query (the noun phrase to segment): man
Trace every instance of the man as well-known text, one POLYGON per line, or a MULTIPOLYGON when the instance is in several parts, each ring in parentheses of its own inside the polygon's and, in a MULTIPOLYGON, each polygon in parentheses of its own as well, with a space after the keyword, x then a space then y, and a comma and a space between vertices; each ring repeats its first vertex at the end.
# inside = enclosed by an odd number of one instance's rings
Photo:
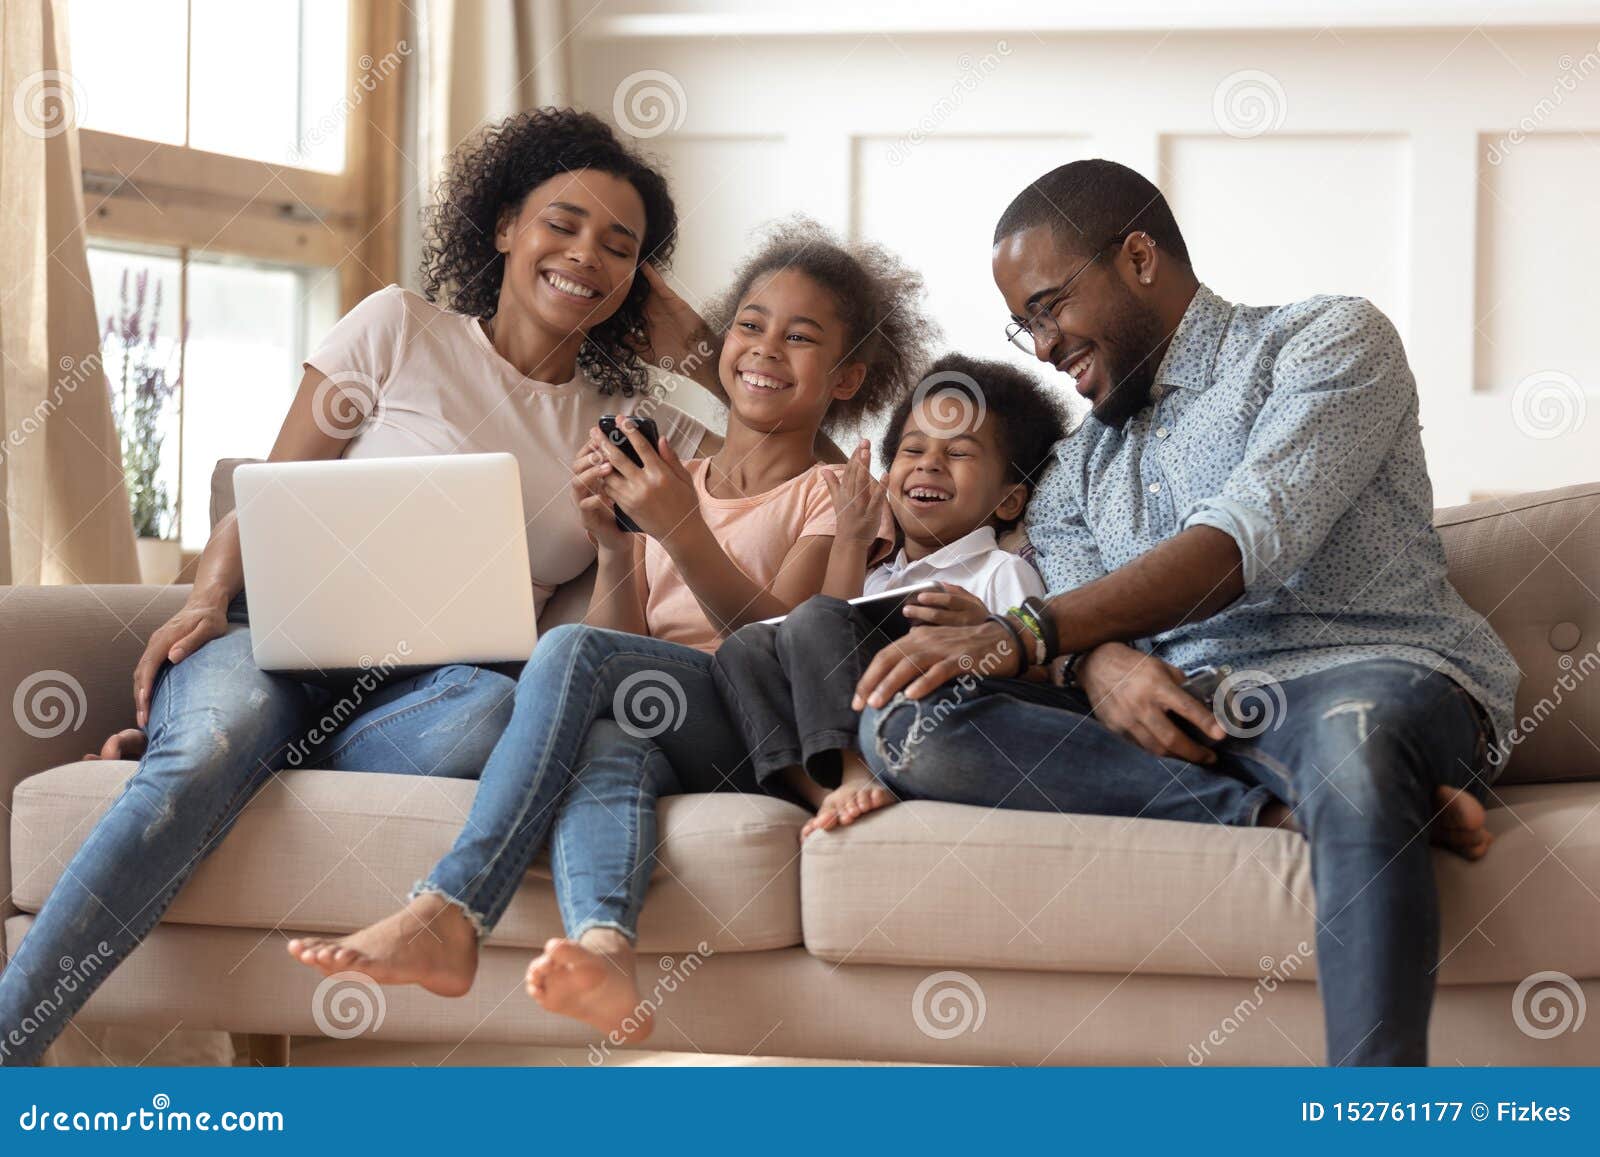
POLYGON ((1005 210, 994 235, 993 274, 1014 318, 1007 336, 1072 379, 1093 415, 1056 447, 1026 521, 1051 598, 975 627, 920 627, 876 656, 858 684, 862 745, 875 772, 899 795, 1016 808, 1299 827, 1310 843, 1328 1057, 1335 1064, 1424 1064, 1438 950, 1438 905, 1428 846, 1429 832, 1473 860, 1489 848, 1481 799, 1487 787, 1486 747, 1509 728, 1518 672, 1502 643, 1449 585, 1420 438, 1416 389, 1395 329, 1367 300, 1325 296, 1278 308, 1233 306, 1200 284, 1161 191, 1130 168, 1095 159, 1066 165, 1036 180, 1005 210), (1184 669, 1224 664, 1249 685, 1241 719, 1183 692, 1184 669), (965 671, 1001 677, 946 685, 965 671))

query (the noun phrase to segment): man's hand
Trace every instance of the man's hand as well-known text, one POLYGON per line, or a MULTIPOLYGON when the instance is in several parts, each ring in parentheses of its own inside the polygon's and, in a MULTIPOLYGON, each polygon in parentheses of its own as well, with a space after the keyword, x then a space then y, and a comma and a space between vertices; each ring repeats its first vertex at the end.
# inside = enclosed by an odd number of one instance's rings
POLYGON ((1183 671, 1120 642, 1100 645, 1081 661, 1077 676, 1088 697, 1095 717, 1109 729, 1156 756, 1177 758, 1198 764, 1215 764, 1216 754, 1180 729, 1171 716, 1175 714, 1189 722, 1213 741, 1220 741, 1227 735, 1210 706, 1182 690, 1183 671))
POLYGON ((876 653, 857 685, 852 705, 857 712, 868 706, 882 708, 897 692, 904 691, 908 698, 919 699, 962 674, 972 673, 979 677, 1017 676, 1024 666, 1014 635, 998 623, 986 621, 973 626, 920 626, 876 653))

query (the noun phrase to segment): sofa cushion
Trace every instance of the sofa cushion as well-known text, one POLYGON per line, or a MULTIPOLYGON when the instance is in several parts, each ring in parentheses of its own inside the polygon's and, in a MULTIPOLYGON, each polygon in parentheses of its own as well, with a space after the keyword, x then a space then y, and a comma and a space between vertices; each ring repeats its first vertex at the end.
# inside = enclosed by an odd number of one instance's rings
MULTIPOLYGON (((845 828, 812 836, 804 845, 802 875, 805 944, 812 953, 832 961, 948 967, 999 967, 1068 971, 1308 979, 1315 974, 1313 898, 1306 844, 1297 833, 1172 822, 987 809, 946 803, 908 802, 845 828)), ((1498 839, 1477 864, 1435 851, 1442 910, 1441 983, 1518 982, 1537 971, 1556 970, 1578 978, 1600 977, 1600 941, 1594 917, 1600 886, 1600 783, 1526 785, 1501 791, 1488 821, 1498 839)))
MULTIPOLYGON (((474 797, 475 782, 414 776, 302 770, 282 774, 267 784, 241 815, 235 828, 176 899, 166 918, 172 922, 300 931, 345 932, 375 921, 403 903, 410 888, 450 847, 474 797)), ((724 793, 666 798, 660 809, 661 850, 639 931, 642 950, 683 953, 704 943, 717 952, 756 951, 800 944, 798 830, 807 817, 798 807, 770 797, 724 793)), ((14 903, 24 911, 37 911, 70 857, 134 770, 134 763, 92 761, 61 766, 25 780, 16 790, 12 814, 14 903)), ((496 944, 533 948, 562 931, 548 869, 539 863, 512 902, 492 938, 496 944)))

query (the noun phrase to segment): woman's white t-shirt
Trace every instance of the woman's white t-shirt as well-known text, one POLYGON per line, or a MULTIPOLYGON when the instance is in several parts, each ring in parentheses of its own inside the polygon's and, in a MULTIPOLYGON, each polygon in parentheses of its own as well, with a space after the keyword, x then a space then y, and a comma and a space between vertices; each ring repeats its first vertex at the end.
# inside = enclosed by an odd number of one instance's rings
POLYGON ((693 457, 706 430, 703 425, 680 410, 643 395, 604 394, 580 371, 572 381, 558 385, 529 379, 498 354, 476 318, 444 309, 397 285, 369 295, 336 324, 306 362, 335 384, 317 404, 332 407, 342 425, 358 406, 369 417, 347 446, 345 458, 376 458, 453 453, 510 452, 519 464, 536 612, 559 585, 580 575, 595 558, 570 493, 571 463, 601 414, 643 411, 656 419, 660 432, 684 460, 693 457))

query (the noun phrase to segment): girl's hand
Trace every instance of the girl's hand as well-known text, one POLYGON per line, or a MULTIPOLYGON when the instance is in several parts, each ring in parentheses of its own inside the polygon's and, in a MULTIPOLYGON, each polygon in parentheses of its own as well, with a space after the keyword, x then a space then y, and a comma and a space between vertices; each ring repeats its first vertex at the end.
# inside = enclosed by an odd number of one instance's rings
POLYGON ((924 592, 902 609, 905 617, 917 623, 941 626, 972 626, 985 621, 990 613, 985 604, 973 594, 953 584, 940 582, 941 591, 924 592))
POLYGON ((643 359, 666 370, 695 378, 697 368, 709 365, 714 373, 715 345, 710 328, 697 311, 670 287, 661 272, 649 261, 639 267, 650 288, 644 310, 648 342, 636 350, 643 359))
POLYGON ((620 448, 603 438, 600 448, 610 467, 603 480, 603 493, 614 505, 623 509, 644 532, 666 545, 676 533, 697 523, 699 519, 699 504, 692 477, 669 443, 663 438, 659 452, 641 435, 630 418, 619 418, 619 426, 643 462, 642 466, 635 465, 620 448))
POLYGON ((882 483, 872 477, 870 469, 870 443, 862 438, 838 479, 830 469, 823 474, 834 503, 837 525, 834 540, 870 546, 878 538, 886 499, 886 490, 882 483))
POLYGON ((152 635, 134 671, 133 686, 138 728, 148 727, 150 703, 154 681, 164 662, 177 663, 192 654, 207 642, 224 634, 228 628, 226 604, 203 599, 197 600, 192 593, 190 600, 152 635))
POLYGON ((603 479, 610 469, 609 463, 582 465, 583 460, 581 456, 572 483, 573 498, 579 512, 581 523, 590 542, 603 554, 632 552, 631 534, 617 525, 614 505, 603 493, 603 479))

